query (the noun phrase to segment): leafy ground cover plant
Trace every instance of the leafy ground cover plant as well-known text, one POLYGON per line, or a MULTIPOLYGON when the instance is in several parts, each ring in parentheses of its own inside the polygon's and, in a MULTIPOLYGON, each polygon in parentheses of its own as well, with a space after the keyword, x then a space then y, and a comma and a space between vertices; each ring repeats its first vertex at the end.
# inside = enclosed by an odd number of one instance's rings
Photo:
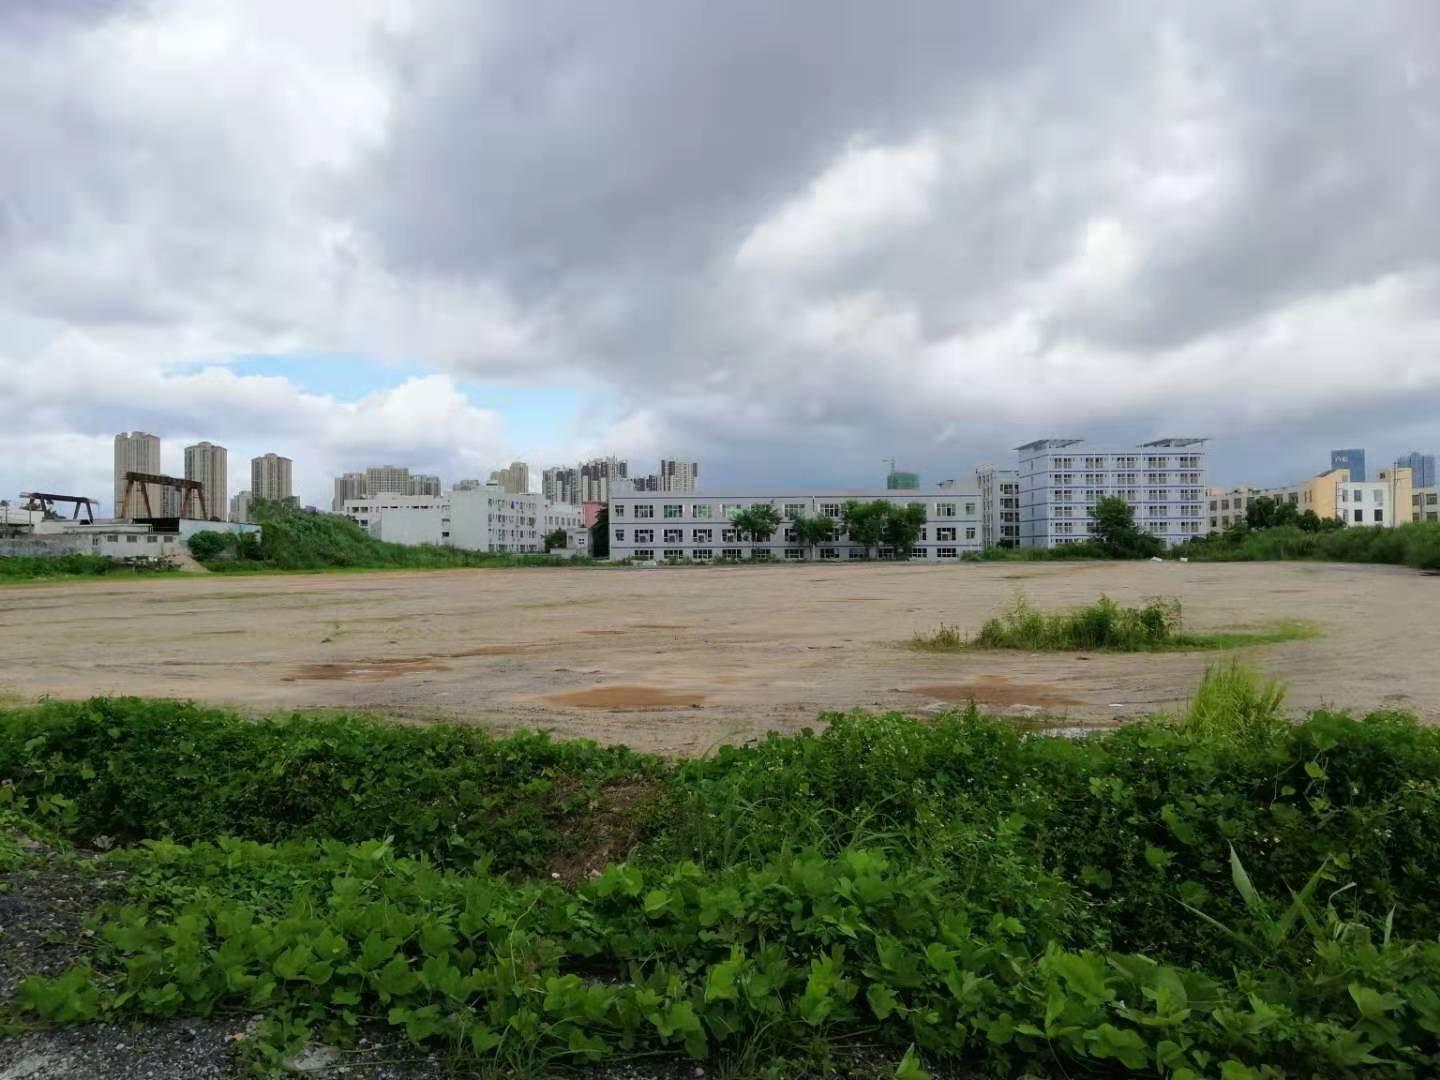
POLYGON ((885 1045, 909 1080, 949 1064, 998 1076, 1151 1074, 1177 1077, 1428 1076, 1440 1068, 1440 906, 1432 886, 1440 866, 1440 735, 1402 714, 1315 714, 1295 725, 1272 723, 1277 694, 1228 668, 1210 677, 1187 717, 1134 724, 1105 737, 1069 740, 1020 731, 970 710, 923 722, 897 715, 829 715, 824 731, 781 736, 672 765, 591 746, 388 727, 336 716, 257 723, 214 710, 138 701, 47 705, 0 713, 0 783, 29 809, 51 799, 53 828, 83 844, 101 830, 130 842, 96 860, 125 871, 126 900, 96 916, 98 946, 86 965, 24 984, 13 1007, 27 1023, 259 1012, 268 1018, 255 1045, 257 1069, 273 1069, 305 1037, 343 1043, 378 1022, 499 1076, 542 1076, 604 1060, 681 1054, 725 1064, 733 1076, 780 1077, 818 1066, 856 1040, 885 1045), (545 859, 573 837, 594 845, 605 790, 644 783, 649 799, 629 847, 574 882, 552 880, 545 859), (284 786, 300 789, 276 820, 268 812, 284 786), (449 804, 440 791, 469 783, 477 794, 449 804), (243 797, 244 777, 261 789, 259 806, 243 797), (107 773, 115 757, 134 791, 107 773))

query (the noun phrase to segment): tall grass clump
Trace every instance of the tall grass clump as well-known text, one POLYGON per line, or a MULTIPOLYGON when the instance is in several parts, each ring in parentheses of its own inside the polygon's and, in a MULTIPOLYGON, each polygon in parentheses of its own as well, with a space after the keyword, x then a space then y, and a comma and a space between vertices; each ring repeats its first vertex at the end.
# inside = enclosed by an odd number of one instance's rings
POLYGON ((986 620, 973 643, 976 647, 995 649, 1019 649, 1033 651, 1094 650, 1144 651, 1162 648, 1175 643, 1182 625, 1181 603, 1176 599, 1149 598, 1138 608, 1121 607, 1108 597, 1102 595, 1095 603, 1063 613, 1045 614, 1034 608, 1023 594, 1018 594, 1006 612, 986 620))
POLYGON ((1319 635, 1316 627, 1300 620, 1280 620, 1258 628, 1198 633, 1184 632, 1182 606, 1177 598, 1149 597, 1138 607, 1122 607, 1103 594, 1096 603, 1049 615, 1034 608, 1022 592, 1017 594, 1008 610, 987 620, 972 642, 960 638, 957 629, 943 624, 937 634, 912 639, 912 647, 933 651, 954 651, 966 647, 1036 651, 1108 651, 1135 652, 1173 650, 1227 649, 1305 639, 1319 635))
POLYGON ((1273 744, 1288 731, 1289 723, 1282 712, 1285 695, 1283 683, 1263 679, 1255 670, 1233 659, 1228 663, 1209 666, 1180 720, 1180 726, 1186 731, 1201 738, 1260 746, 1273 744))

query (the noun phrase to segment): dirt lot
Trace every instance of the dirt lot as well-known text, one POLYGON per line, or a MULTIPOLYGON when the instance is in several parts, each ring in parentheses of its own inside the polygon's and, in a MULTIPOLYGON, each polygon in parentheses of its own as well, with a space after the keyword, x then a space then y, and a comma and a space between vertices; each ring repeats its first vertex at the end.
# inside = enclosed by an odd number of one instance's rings
POLYGON ((1401 705, 1440 722, 1440 578, 1398 568, 1315 564, 966 564, 939 567, 883 564, 686 569, 531 569, 84 582, 0 589, 0 694, 21 698, 132 694, 191 698, 258 709, 325 706, 364 709, 416 720, 459 718, 499 728, 539 727, 666 752, 700 753, 721 743, 812 724, 819 711, 855 707, 917 710, 971 698, 999 709, 1033 706, 1083 722, 1106 722, 1179 704, 1215 654, 1110 655, 926 654, 903 648, 903 642, 946 621, 969 633, 1021 588, 1038 607, 1053 608, 1088 602, 1104 592, 1124 603, 1157 593, 1181 598, 1191 630, 1245 627, 1285 618, 1309 619, 1324 631, 1319 639, 1246 650, 1256 664, 1287 681, 1293 707, 1401 705))

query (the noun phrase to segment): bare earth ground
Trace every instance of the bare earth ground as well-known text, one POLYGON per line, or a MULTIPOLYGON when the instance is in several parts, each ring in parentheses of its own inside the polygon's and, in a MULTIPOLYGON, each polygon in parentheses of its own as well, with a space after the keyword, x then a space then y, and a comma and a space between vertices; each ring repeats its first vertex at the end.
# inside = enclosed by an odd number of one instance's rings
POLYGON ((820 711, 855 708, 916 710, 971 699, 996 709, 1032 705, 1081 723, 1112 721, 1182 704, 1216 653, 1137 655, 914 652, 902 643, 945 622, 972 633, 1020 588, 1043 610, 1088 603, 1103 592, 1126 604, 1159 594, 1181 598, 1189 631, 1236 628, 1296 617, 1319 625, 1321 638, 1244 650, 1252 662, 1288 683, 1292 708, 1402 706, 1440 722, 1439 578, 1396 567, 1297 563, 1193 564, 1139 563, 906 565, 893 563, 680 569, 554 568, 96 581, 0 589, 0 694, 21 699, 121 694, 179 697, 256 709, 340 706, 415 720, 463 720, 501 729, 535 727, 668 753, 697 753, 764 733, 813 725, 820 711))

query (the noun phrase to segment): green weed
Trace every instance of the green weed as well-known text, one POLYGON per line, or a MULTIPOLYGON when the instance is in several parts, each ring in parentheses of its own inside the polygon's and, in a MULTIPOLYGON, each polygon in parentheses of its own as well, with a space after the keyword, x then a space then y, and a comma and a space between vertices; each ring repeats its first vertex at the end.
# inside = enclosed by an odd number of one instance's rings
POLYGON ((922 651, 932 651, 945 652, 958 651, 966 646, 967 640, 957 626, 942 623, 936 630, 929 634, 916 633, 910 643, 910 647, 922 651))
POLYGON ((1282 711, 1285 689, 1279 682, 1266 682, 1252 669, 1234 660, 1227 664, 1212 666, 1207 669, 1180 722, 1184 729, 1199 736, 1221 740, 1236 740, 1255 745, 1263 745, 1275 743, 1290 726, 1282 711))
POLYGON ((1119 651, 1132 652, 1172 650, 1228 649, 1289 641, 1316 636, 1315 627, 1296 620, 1279 621, 1256 631, 1234 630, 1198 634, 1183 632, 1182 604, 1177 599, 1152 597, 1136 608, 1122 607, 1105 595, 1093 604, 1052 615, 1033 608, 1023 593, 1017 593, 1010 609, 986 621, 973 641, 964 641, 954 632, 948 644, 935 648, 956 649, 966 647, 1036 651, 1119 651))
POLYGON ((55 557, 33 556, 0 556, 0 582, 18 582, 55 579, 177 574, 174 565, 168 562, 137 562, 83 553, 72 553, 55 557))

